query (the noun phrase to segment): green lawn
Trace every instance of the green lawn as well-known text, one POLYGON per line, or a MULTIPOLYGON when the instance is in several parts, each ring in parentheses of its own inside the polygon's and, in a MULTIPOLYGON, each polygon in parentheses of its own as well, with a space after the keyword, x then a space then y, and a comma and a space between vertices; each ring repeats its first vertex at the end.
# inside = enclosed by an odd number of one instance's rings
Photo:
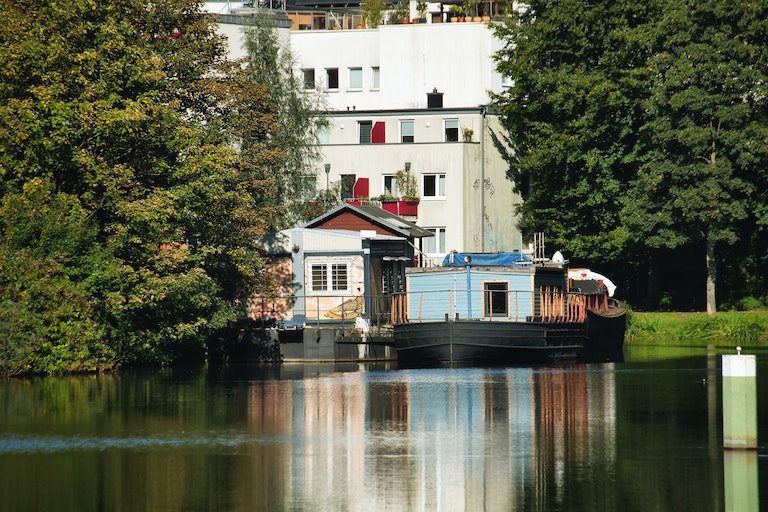
POLYGON ((721 312, 711 318, 704 312, 631 312, 628 318, 626 339, 627 343, 678 344, 682 341, 702 345, 721 342, 736 343, 743 345, 768 345, 768 311, 755 311, 735 312, 721 312))

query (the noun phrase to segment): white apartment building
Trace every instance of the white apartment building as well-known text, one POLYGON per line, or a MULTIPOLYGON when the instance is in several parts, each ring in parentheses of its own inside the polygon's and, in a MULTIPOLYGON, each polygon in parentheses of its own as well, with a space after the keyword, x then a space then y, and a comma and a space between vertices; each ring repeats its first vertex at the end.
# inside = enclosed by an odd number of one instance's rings
MULTIPOLYGON (((497 116, 488 107, 490 91, 501 92, 505 84, 494 68, 492 56, 500 46, 486 23, 432 23, 445 17, 431 16, 427 23, 382 25, 375 29, 327 30, 285 30, 305 86, 326 96, 328 129, 319 134, 324 159, 317 163, 318 190, 341 182, 343 197, 374 202, 382 196, 397 195, 394 176, 401 169, 416 177, 419 199, 417 210, 404 217, 435 233, 435 239, 423 238, 421 250, 435 263, 452 250, 471 252, 497 252, 524 249, 515 207, 521 200, 506 175, 508 164, 504 158, 506 136, 497 116)), ((222 22, 222 31, 229 36, 233 54, 238 55, 238 27, 222 22)))

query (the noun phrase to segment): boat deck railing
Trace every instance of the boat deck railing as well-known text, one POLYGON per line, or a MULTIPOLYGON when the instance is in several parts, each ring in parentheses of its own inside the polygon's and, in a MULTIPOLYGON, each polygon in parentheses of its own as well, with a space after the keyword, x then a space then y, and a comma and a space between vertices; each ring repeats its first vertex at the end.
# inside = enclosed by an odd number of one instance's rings
POLYGON ((541 323, 566 322, 585 322, 587 310, 600 308, 603 300, 578 293, 563 292, 556 287, 542 286, 538 291, 522 290, 501 291, 495 290, 472 290, 470 295, 482 297, 481 316, 474 315, 469 313, 478 310, 470 306, 464 308, 457 305, 457 300, 467 300, 467 289, 436 290, 415 292, 403 292, 392 295, 391 320, 392 324, 438 320, 435 316, 434 299, 448 297, 446 308, 442 313, 445 319, 457 319, 461 318, 482 321, 498 321, 502 320, 520 322, 525 321, 541 323))
POLYGON ((308 326, 337 325, 343 327, 354 327, 358 318, 365 318, 374 326, 412 322, 433 321, 447 319, 468 319, 482 321, 505 321, 549 323, 556 322, 584 322, 588 310, 600 310, 608 308, 608 297, 564 292, 553 286, 542 286, 538 291, 522 290, 472 290, 472 300, 481 300, 472 310, 475 314, 468 314, 469 307, 464 307, 463 301, 467 301, 467 291, 461 289, 403 292, 374 295, 286 295, 275 299, 255 298, 250 304, 248 317, 254 319, 274 319, 279 326, 288 328, 308 326))

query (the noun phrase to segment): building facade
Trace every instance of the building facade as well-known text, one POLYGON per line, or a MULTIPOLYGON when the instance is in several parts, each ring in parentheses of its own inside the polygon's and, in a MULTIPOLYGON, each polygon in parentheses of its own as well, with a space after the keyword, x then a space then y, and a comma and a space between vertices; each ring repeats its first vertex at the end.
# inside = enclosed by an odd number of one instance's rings
MULTIPOLYGON (((307 88, 325 97, 327 127, 317 134, 323 156, 317 164, 317 188, 339 190, 339 200, 355 200, 376 205, 393 196, 404 196, 402 173, 412 176, 407 181, 415 186, 418 205, 405 216, 436 235, 422 240, 423 261, 428 264, 440 261, 451 250, 474 252, 499 252, 525 249, 515 208, 522 201, 507 176, 509 146, 498 116, 489 107, 489 91, 501 92, 505 85, 503 77, 495 71, 492 56, 501 46, 487 23, 446 23, 447 16, 430 16, 426 23, 384 24, 374 29, 313 30, 317 23, 296 26, 299 16, 285 16, 293 20, 290 30, 284 29, 296 62, 296 69, 307 88)), ((227 34, 235 56, 240 52, 236 26, 222 22, 222 32, 227 34)))

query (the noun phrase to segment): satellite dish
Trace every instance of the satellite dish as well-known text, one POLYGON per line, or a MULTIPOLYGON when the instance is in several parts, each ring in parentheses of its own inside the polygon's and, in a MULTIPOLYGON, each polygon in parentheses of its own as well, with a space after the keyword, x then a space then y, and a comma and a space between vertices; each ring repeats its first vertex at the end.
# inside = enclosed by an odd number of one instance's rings
POLYGON ((564 258, 561 252, 557 251, 553 254, 552 259, 553 263, 557 263, 561 264, 565 262, 564 258))

